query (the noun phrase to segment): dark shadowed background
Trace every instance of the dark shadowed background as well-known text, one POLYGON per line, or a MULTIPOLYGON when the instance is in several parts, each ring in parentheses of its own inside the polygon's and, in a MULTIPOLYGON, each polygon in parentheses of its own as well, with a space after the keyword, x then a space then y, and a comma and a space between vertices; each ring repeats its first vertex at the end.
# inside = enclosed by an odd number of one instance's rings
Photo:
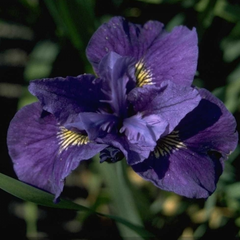
MULTIPOLYGON (((44 0, 11 0, 0 3, 0 102, 1 118, 0 145, 1 149, 0 172, 12 177, 16 178, 7 150, 6 137, 9 122, 20 107, 37 100, 27 92, 28 80, 40 78, 62 76, 75 76, 86 72, 90 73, 93 71, 85 56, 85 48, 91 36, 98 26, 113 16, 121 15, 133 22, 142 24, 149 20, 157 20, 163 22, 169 31, 176 25, 186 25, 190 28, 196 27, 199 40, 199 58, 198 67, 194 83, 211 91, 224 102, 226 106, 235 116, 239 125, 240 117, 240 6, 238 0, 98 0, 44 0)), ((127 172, 135 195, 134 200, 141 219, 146 229, 156 235, 158 239, 213 239, 221 238, 223 233, 227 233, 229 239, 240 238, 240 164, 239 157, 240 149, 239 146, 226 163, 224 173, 221 177, 216 191, 207 201, 201 200, 191 200, 172 193, 161 191, 149 183, 142 180, 128 168, 127 172)), ((123 239, 124 231, 112 220, 89 213, 47 208, 23 201, 5 192, 0 189, 0 236, 8 236, 7 239, 15 238, 22 239, 123 239)), ((88 161, 81 165, 67 180, 63 195, 67 198, 102 212, 110 214, 115 213, 107 172, 103 165, 95 161, 88 161)))

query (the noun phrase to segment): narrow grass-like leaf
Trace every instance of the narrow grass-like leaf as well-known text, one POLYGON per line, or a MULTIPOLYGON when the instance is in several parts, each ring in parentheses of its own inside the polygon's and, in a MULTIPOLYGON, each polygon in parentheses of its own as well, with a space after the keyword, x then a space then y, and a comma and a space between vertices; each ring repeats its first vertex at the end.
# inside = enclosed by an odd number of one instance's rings
POLYGON ((1 173, 0 174, 0 188, 9 193, 23 200, 33 202, 39 205, 55 208, 69 209, 81 211, 91 211, 91 209, 85 207, 74 203, 71 201, 60 199, 59 203, 54 203, 54 195, 51 194, 39 189, 12 178, 1 173))
POLYGON ((113 219, 113 220, 122 224, 136 232, 139 235, 145 238, 154 237, 154 236, 142 227, 131 223, 124 219, 116 216, 110 215, 105 214, 97 212, 91 209, 75 203, 71 201, 67 200, 61 198, 58 203, 54 203, 54 195, 51 194, 22 182, 10 177, 0 173, 0 189, 1 189, 25 201, 32 202, 37 204, 43 206, 54 208, 66 209, 70 210, 81 211, 86 211, 97 214, 97 215, 113 219))

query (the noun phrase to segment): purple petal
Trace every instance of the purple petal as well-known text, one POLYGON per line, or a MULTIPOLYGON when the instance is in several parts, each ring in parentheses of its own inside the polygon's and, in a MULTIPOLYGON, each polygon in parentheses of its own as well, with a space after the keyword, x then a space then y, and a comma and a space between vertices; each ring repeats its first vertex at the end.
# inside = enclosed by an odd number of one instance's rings
POLYGON ((163 119, 169 123, 168 130, 166 133, 170 133, 186 115, 188 113, 194 109, 200 102, 201 98, 197 90, 191 87, 186 87, 177 85, 170 81, 163 81, 160 87, 152 86, 145 86, 141 88, 136 88, 131 91, 128 96, 129 101, 133 106, 135 112, 139 112, 144 115, 149 115, 153 114, 158 115, 163 119))
POLYGON ((67 127, 72 128, 70 127, 77 128, 82 127, 86 131, 88 135, 90 140, 95 140, 96 138, 100 138, 111 132, 111 133, 115 132, 115 134, 117 130, 116 128, 118 123, 118 119, 115 115, 106 113, 102 113, 84 112, 85 113, 80 113, 73 123, 70 123, 66 125, 67 127))
POLYGON ((42 114, 42 109, 40 103, 34 103, 21 109, 15 116, 11 122, 8 132, 8 136, 7 140, 10 155, 14 164, 14 168, 18 177, 20 180, 55 194, 55 200, 57 199, 62 191, 64 184, 64 180, 79 164, 82 160, 86 160, 94 156, 107 146, 88 142, 87 137, 75 132, 70 131, 63 127, 58 125, 55 118, 52 114, 42 114))
POLYGON ((133 170, 145 179, 151 181, 155 185, 160 188, 167 191, 171 191, 184 196, 191 198, 206 198, 215 190, 219 175, 222 173, 222 166, 219 160, 214 156, 211 157, 207 155, 198 153, 189 149, 182 148, 180 150, 172 152, 170 155, 162 156, 159 159, 152 157, 142 163, 136 165, 132 165, 133 170))
MULTIPOLYGON (((136 152, 140 155, 140 160, 142 161, 148 157, 151 151, 153 151, 157 141, 164 132, 168 124, 160 117, 156 115, 151 115, 146 117, 142 117, 139 113, 129 118, 127 118, 123 121, 123 125, 121 129, 120 128, 120 133, 122 133, 126 136, 129 146, 129 150, 136 152)), ((128 157, 127 161, 131 164, 135 164, 137 163, 136 159, 129 159, 128 157)))
MULTIPOLYGON (((90 139, 100 143, 108 145, 115 148, 119 149, 125 157, 129 165, 130 164, 135 164, 140 162, 147 158, 153 149, 156 144, 156 142, 149 143, 143 140, 137 142, 137 144, 133 143, 123 134, 119 133, 118 126, 120 124, 119 120, 116 116, 112 114, 90 113, 79 113, 79 121, 83 126, 87 133, 90 139)), ((138 134, 138 131, 142 131, 143 127, 146 131, 150 131, 153 129, 148 129, 146 125, 145 127, 140 126, 135 130, 134 134, 138 134)), ((79 128, 78 123, 71 123, 67 126, 79 128)), ((125 128, 129 130, 130 127, 128 123, 125 123, 125 128)), ((105 157, 101 161, 105 161, 105 157)), ((160 132, 159 128, 157 132, 160 132)), ((114 162, 114 156, 112 160, 114 162)), ((141 123, 138 124, 141 125, 141 123)))
POLYGON ((131 117, 124 119, 122 128, 120 129, 120 133, 124 133, 130 143, 139 147, 144 147, 144 146, 149 148, 149 152, 145 158, 149 155, 150 151, 154 151, 153 150, 156 145, 156 142, 165 131, 167 125, 168 125, 166 121, 164 121, 161 117, 156 115, 152 115, 145 117, 143 117, 139 114, 138 114, 131 117))
POLYGON ((137 173, 145 179, 150 181, 160 188, 168 191, 172 191, 181 195, 192 198, 207 198, 215 190, 217 182, 224 168, 224 161, 232 151, 236 148, 238 141, 238 135, 236 131, 236 122, 233 116, 226 108, 223 103, 206 90, 202 89, 198 91, 200 92, 202 99, 199 105, 182 120, 172 133, 159 140, 156 149, 147 160, 142 163, 131 166, 137 173))
POLYGON ((226 108, 223 103, 208 91, 204 89, 200 89, 199 92, 202 98, 202 99, 198 107, 195 109, 184 118, 176 129, 179 132, 181 128, 181 139, 193 149, 197 149, 205 152, 210 151, 214 151, 219 152, 225 160, 230 153, 236 148, 238 141, 238 134, 236 131, 236 122, 234 118, 230 112, 226 108))
POLYGON ((99 28, 92 37, 89 43, 86 51, 88 59, 92 64, 96 73, 98 74, 98 66, 101 60, 108 52, 113 51, 123 56, 127 56, 135 58, 136 62, 136 71, 151 78, 151 83, 160 83, 165 80, 170 80, 183 85, 191 85, 196 70, 198 53, 196 29, 190 30, 183 26, 176 27, 168 34, 163 28, 163 24, 156 21, 149 21, 142 26, 137 24, 130 23, 125 19, 121 17, 114 17, 108 22, 99 27, 99 28), (141 71, 138 69, 141 65, 141 71))
POLYGON ((142 61, 145 67, 145 71, 147 70, 151 73, 152 77, 152 83, 160 83, 165 80, 169 80, 182 85, 187 86, 191 85, 196 71, 197 65, 198 52, 197 37, 196 31, 194 28, 192 31, 187 28, 183 26, 179 26, 174 28, 171 32, 160 37, 159 39, 155 40, 153 44, 146 53, 142 61))
MULTIPOLYGON (((108 134, 102 138, 100 138, 96 139, 96 141, 102 144, 104 144, 119 150, 114 153, 116 154, 119 152, 121 152, 129 165, 135 164, 141 162, 148 156, 149 156, 149 146, 143 146, 140 148, 135 144, 133 144, 127 140, 127 137, 123 135, 119 135, 108 133, 110 134, 108 134)), ((113 162, 117 160, 117 159, 113 152, 104 157, 105 154, 99 156, 103 158, 101 158, 101 162, 107 161, 106 160, 106 156, 107 158, 111 156, 113 157, 111 161, 113 162)))
POLYGON ((35 80, 30 83, 29 90, 33 95, 37 96, 43 106, 44 110, 45 110, 53 114, 57 118, 59 122, 63 123, 68 120, 68 121, 72 121, 70 119, 80 112, 85 111, 95 111, 104 104, 100 103, 98 99, 104 99, 104 95, 101 90, 102 83, 100 79, 95 79, 95 76, 86 74, 75 77, 71 77, 61 78, 61 77, 50 79, 35 80))
POLYGON ((89 60, 92 64, 97 74, 98 72, 98 65, 103 57, 108 53, 112 51, 117 53, 122 56, 126 56, 135 57, 137 60, 141 58, 152 43, 162 32, 163 24, 159 22, 155 21, 150 21, 146 23, 143 27, 139 25, 128 22, 127 20, 121 17, 114 17, 108 22, 99 27, 90 40, 86 50, 87 56, 89 60))
POLYGON ((113 146, 121 150, 125 156, 128 163, 133 164, 139 163, 148 157, 151 151, 153 151, 156 144, 157 139, 164 133, 167 125, 166 121, 155 115, 150 115, 142 118, 140 115, 137 115, 123 120, 123 125, 118 131, 118 127, 121 122, 116 116, 112 114, 90 113, 79 113, 79 119, 75 123, 71 123, 67 125, 67 127, 80 128, 79 122, 83 127, 86 131, 90 139, 103 143, 107 145, 113 146))
POLYGON ((129 78, 127 75, 127 71, 130 64, 131 66, 131 59, 123 57, 113 52, 108 53, 102 60, 99 66, 99 76, 104 80, 103 91, 106 95, 106 97, 110 100, 104 101, 109 103, 114 114, 118 116, 125 117, 127 109, 126 102, 127 94, 126 96, 127 89, 127 85, 129 78))

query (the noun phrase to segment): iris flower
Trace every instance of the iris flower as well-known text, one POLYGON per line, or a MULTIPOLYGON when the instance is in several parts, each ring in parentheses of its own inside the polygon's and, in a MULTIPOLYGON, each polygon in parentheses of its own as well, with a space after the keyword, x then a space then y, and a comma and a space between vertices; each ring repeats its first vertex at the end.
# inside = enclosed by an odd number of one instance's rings
POLYGON ((29 91, 38 98, 39 102, 28 105, 17 112, 9 127, 8 136, 9 153, 14 163, 14 168, 19 179, 55 194, 55 200, 59 197, 63 189, 65 179, 83 160, 87 160, 100 152, 101 162, 107 161, 114 162, 125 159, 135 172, 158 187, 191 198, 206 198, 215 190, 217 182, 224 168, 224 162, 228 156, 236 147, 238 138, 235 119, 225 107, 223 103, 206 90, 195 88, 192 84, 197 64, 198 51, 196 29, 190 30, 183 26, 176 27, 169 33, 165 31, 162 23, 155 21, 150 21, 143 25, 134 24, 121 17, 114 17, 108 22, 99 27, 90 40, 86 50, 87 56, 97 75, 85 74, 74 77, 41 79, 32 81, 29 87, 29 91))

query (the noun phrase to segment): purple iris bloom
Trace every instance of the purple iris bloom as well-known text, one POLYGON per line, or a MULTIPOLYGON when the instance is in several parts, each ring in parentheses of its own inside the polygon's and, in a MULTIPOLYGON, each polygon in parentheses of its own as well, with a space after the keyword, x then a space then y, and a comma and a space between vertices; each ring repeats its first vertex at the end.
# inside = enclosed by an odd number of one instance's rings
POLYGON ((114 162, 120 160, 124 156, 133 170, 145 179, 151 181, 159 188, 170 191, 192 198, 206 198, 215 190, 217 181, 223 170, 224 161, 227 157, 236 147, 238 139, 235 120, 225 107, 223 103, 206 90, 196 88, 191 85, 196 69, 198 52, 196 31, 182 26, 174 28, 171 33, 167 33, 160 22, 150 21, 142 26, 130 23, 120 17, 116 17, 100 27, 92 37, 87 48, 87 56, 93 67, 98 77, 88 74, 73 77, 35 80, 30 83, 29 91, 38 98, 39 102, 26 106, 16 114, 10 125, 8 133, 8 141, 9 153, 13 161, 15 170, 20 180, 26 182, 53 193, 57 199, 62 191, 65 178, 78 166, 81 161, 89 159, 100 152, 101 162, 110 161, 114 162))

